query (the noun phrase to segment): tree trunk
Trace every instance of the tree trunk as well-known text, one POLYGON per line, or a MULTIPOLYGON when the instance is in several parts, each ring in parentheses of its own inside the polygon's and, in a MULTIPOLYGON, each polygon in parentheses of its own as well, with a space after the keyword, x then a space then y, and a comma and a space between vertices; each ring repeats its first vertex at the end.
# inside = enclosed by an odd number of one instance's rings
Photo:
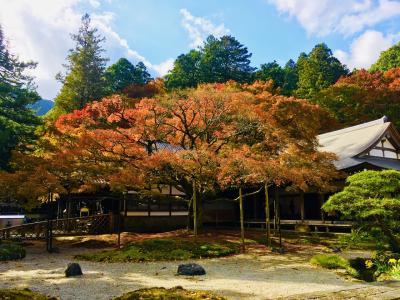
POLYGON ((197 225, 198 225, 197 220, 198 215, 197 214, 197 198, 196 185, 194 181, 193 182, 193 232, 195 237, 197 237, 198 228, 197 225))
POLYGON ((241 238, 241 242, 242 252, 245 252, 245 245, 244 228, 244 224, 243 207, 243 200, 242 189, 240 186, 239 191, 239 200, 240 216, 240 220, 241 238))
POLYGON ((46 250, 50 253, 51 253, 53 249, 52 248, 52 213, 51 209, 52 199, 52 194, 50 191, 48 195, 48 200, 47 205, 48 203, 47 211, 47 215, 46 234, 46 250))
POLYGON ((388 239, 389 244, 392 251, 396 253, 400 253, 400 246, 396 236, 394 236, 391 230, 381 223, 381 228, 383 232, 388 239))
POLYGON ((269 185, 265 184, 265 205, 266 223, 266 230, 267 246, 270 247, 271 247, 271 243, 270 228, 270 218, 269 201, 268 186, 269 185))
MULTIPOLYGON (((119 250, 121 247, 121 201, 122 200, 118 199, 117 212, 117 246, 119 250)), ((125 195, 124 196, 125 198, 125 195)))
POLYGON ((282 241, 281 228, 280 211, 280 201, 279 197, 278 188, 279 187, 275 186, 275 206, 276 204, 275 213, 275 218, 277 223, 277 227, 279 236, 279 247, 282 248, 282 241))
POLYGON ((275 191, 275 196, 273 200, 273 212, 274 216, 273 231, 274 237, 276 237, 277 231, 277 215, 276 198, 276 189, 275 191))

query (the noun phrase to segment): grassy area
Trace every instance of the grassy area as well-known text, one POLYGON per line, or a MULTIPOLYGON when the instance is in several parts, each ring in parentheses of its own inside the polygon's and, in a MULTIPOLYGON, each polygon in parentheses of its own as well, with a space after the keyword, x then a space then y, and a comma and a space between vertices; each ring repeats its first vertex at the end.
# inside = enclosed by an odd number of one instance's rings
MULTIPOLYGON (((376 281, 377 279, 376 267, 368 268, 366 265, 366 261, 369 259, 359 257, 348 260, 338 255, 334 254, 320 254, 315 256, 311 258, 310 263, 329 269, 341 269, 346 270, 346 273, 354 278, 369 282, 376 281)), ((393 275, 390 279, 396 278, 393 275)))
POLYGON ((349 261, 342 257, 338 255, 334 254, 320 254, 312 257, 310 261, 311 264, 318 265, 324 268, 331 269, 345 269, 350 276, 358 278, 359 274, 356 269, 352 267, 349 261))
POLYGON ((39 293, 33 292, 27 289, 22 290, 16 289, 0 289, 0 300, 52 300, 56 300, 56 298, 54 297, 49 297, 39 293))
POLYGON ((19 244, 14 243, 10 242, 1 242, 0 245, 0 261, 2 261, 20 259, 24 258, 26 254, 25 249, 19 244))
POLYGON ((164 238, 166 239, 155 239, 133 242, 129 244, 121 249, 118 249, 77 255, 75 258, 93 261, 108 262, 137 262, 150 261, 173 260, 182 260, 200 258, 208 258, 228 256, 239 252, 238 244, 226 241, 216 242, 211 243, 203 241, 196 241, 184 239, 164 238))
POLYGON ((177 300, 195 300, 199 299, 208 300, 225 300, 226 298, 219 296, 217 296, 211 293, 202 291, 189 291, 179 287, 169 289, 161 288, 156 288, 140 289, 123 295, 114 299, 115 300, 177 300))

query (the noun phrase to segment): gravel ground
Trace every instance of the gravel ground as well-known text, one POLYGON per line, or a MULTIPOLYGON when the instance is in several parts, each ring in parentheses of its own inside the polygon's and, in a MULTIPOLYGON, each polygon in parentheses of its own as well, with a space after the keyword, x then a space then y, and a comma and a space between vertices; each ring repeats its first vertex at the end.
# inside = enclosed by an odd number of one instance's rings
POLYGON ((191 260, 202 265, 207 270, 207 275, 193 278, 175 275, 179 262, 127 263, 102 263, 79 261, 84 273, 83 277, 69 278, 64 277, 64 270, 69 262, 76 261, 73 256, 84 251, 94 251, 88 249, 65 247, 60 246, 60 253, 48 254, 43 251, 44 245, 27 246, 27 257, 20 261, 4 262, 0 263, 0 288, 29 288, 53 296, 57 296, 64 300, 74 299, 108 299, 139 288, 150 287, 163 287, 170 288, 178 285, 188 289, 209 290, 232 299, 268 299, 306 293, 341 290, 349 289, 366 285, 347 281, 332 272, 311 266, 307 263, 311 254, 303 253, 297 254, 289 253, 284 255, 274 254, 259 254, 253 253, 217 259, 191 260))

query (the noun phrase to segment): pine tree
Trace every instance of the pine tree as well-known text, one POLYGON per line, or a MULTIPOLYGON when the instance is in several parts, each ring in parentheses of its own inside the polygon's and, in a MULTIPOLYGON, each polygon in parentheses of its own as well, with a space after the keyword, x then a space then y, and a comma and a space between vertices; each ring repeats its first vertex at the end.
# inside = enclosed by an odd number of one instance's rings
POLYGON ((105 72, 105 75, 107 83, 107 94, 115 93, 120 92, 127 87, 132 84, 138 84, 142 85, 146 84, 151 80, 152 80, 151 76, 148 72, 146 67, 143 62, 139 62, 135 66, 125 58, 120 58, 117 62, 107 68, 105 72))
POLYGON ((36 67, 36 63, 32 62, 23 62, 19 61, 18 57, 9 52, 3 32, 0 25, 0 169, 6 169, 9 160, 11 151, 18 146, 26 146, 32 143, 35 139, 35 129, 40 123, 40 119, 36 117, 34 111, 28 107, 36 102, 40 99, 36 91, 36 87, 31 76, 25 74, 26 69, 31 69, 36 67))
POLYGON ((82 18, 82 23, 78 33, 70 35, 76 43, 75 48, 70 50, 67 60, 68 64, 64 65, 67 71, 65 76, 59 73, 56 77, 63 85, 55 100, 55 106, 50 113, 50 117, 55 118, 62 114, 70 112, 76 109, 81 109, 89 102, 100 99, 105 94, 105 84, 104 71, 107 60, 101 56, 104 51, 100 44, 106 39, 100 36, 97 29, 91 27, 91 20, 89 15, 85 14, 82 18))

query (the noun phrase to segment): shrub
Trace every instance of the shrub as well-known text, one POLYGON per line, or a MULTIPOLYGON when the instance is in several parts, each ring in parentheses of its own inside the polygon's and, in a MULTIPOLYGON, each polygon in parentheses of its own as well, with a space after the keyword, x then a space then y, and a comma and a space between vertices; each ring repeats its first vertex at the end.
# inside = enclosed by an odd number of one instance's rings
POLYGON ((57 299, 53 297, 49 297, 35 292, 33 292, 28 289, 22 289, 24 290, 16 289, 0 289, 0 300, 11 300, 9 299, 17 300, 55 300, 57 299))
POLYGON ((8 242, 4 242, 0 244, 0 261, 11 260, 20 259, 24 258, 26 254, 25 250, 21 245, 13 243, 8 242))
POLYGON ((152 240, 146 240, 139 242, 133 242, 121 249, 111 250, 92 253, 87 253, 76 256, 76 258, 94 261, 119 262, 130 261, 135 262, 169 260, 184 260, 196 258, 207 258, 220 257, 238 253, 239 249, 238 245, 230 242, 213 243, 198 241, 193 241, 174 239, 154 239, 152 240))
POLYGON ((350 265, 349 261, 342 257, 338 255, 334 254, 320 254, 312 257, 310 261, 311 264, 318 265, 324 268, 331 269, 345 269, 350 276, 356 277, 359 275, 356 269, 355 269, 350 265))
POLYGON ((199 299, 206 300, 226 300, 226 298, 219 296, 213 294, 208 292, 202 291, 189 291, 179 287, 169 289, 161 288, 155 288, 141 289, 131 292, 119 297, 118 297, 113 300, 176 300, 195 300, 199 299))

